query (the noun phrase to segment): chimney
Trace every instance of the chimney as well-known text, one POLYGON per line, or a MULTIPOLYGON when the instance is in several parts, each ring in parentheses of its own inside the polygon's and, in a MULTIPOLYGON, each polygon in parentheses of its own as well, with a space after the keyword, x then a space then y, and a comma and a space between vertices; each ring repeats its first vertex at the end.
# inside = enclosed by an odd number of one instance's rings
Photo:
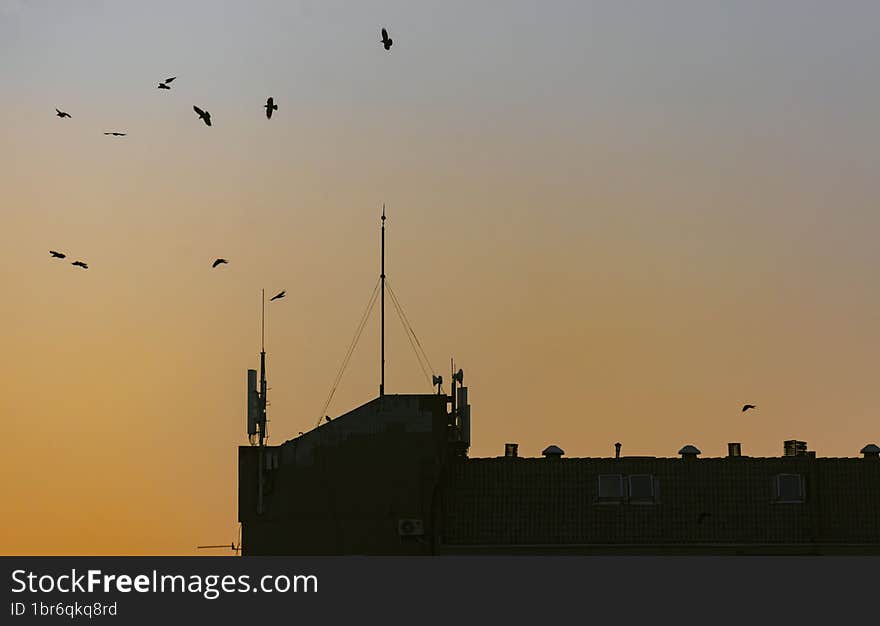
POLYGON ((728 450, 728 457, 741 457, 741 443, 735 442, 730 442, 727 444, 728 450))
POLYGON ((863 447, 860 451, 866 459, 869 458, 880 458, 880 448, 875 444, 871 443, 863 447))
POLYGON ((551 445, 542 451, 542 455, 549 459, 552 458, 561 458, 565 452, 562 449, 555 445, 551 445))
POLYGON ((504 456, 510 458, 514 458, 518 457, 518 444, 514 443, 505 443, 505 451, 504 456))
POLYGON ((681 455, 682 459, 691 460, 696 458, 702 452, 697 448, 690 444, 688 444, 681 448, 678 453, 681 455))

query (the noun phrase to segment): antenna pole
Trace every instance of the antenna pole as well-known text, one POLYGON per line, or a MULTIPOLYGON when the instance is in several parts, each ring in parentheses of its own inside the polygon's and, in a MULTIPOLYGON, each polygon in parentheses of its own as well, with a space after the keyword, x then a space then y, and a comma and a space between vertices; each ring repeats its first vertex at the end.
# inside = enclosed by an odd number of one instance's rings
POLYGON ((381 272, 380 276, 381 282, 381 368, 380 397, 384 396, 385 364, 385 282, 386 278, 385 271, 385 222, 386 218, 385 211, 385 205, 383 202, 383 210, 381 218, 381 272))
POLYGON ((454 366, 454 358, 450 358, 451 374, 451 420, 452 426, 456 426, 456 380, 454 366))
POLYGON ((262 308, 261 321, 261 342, 260 365, 260 391, 259 420, 259 442, 258 465, 258 491, 257 514, 263 514, 263 483, 264 453, 266 421, 266 399, 267 386, 265 374, 265 348, 264 344, 265 324, 265 289, 261 289, 261 304, 262 308))
POLYGON ((263 288, 262 293, 262 308, 261 331, 260 375, 260 422, 259 445, 263 447, 265 438, 266 422, 267 390, 266 376, 264 339, 265 333, 265 291, 263 288))

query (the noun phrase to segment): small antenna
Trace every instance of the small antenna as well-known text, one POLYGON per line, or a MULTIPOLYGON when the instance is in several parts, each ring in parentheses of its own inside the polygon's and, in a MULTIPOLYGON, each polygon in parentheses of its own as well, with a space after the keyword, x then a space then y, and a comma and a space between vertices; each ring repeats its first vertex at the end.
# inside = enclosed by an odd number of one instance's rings
POLYGON ((259 445, 263 447, 266 437, 266 427, 267 417, 266 413, 267 401, 266 361, 266 355, 264 343, 265 296, 265 290, 263 290, 263 326, 261 342, 260 365, 260 405, 259 420, 260 424, 259 435, 259 445))
POLYGON ((234 541, 229 544, 215 545, 202 545, 196 546, 196 549, 222 549, 229 548, 238 555, 241 550, 241 527, 239 524, 238 539, 238 546, 234 541))
POLYGON ((451 425, 455 426, 457 413, 456 412, 456 378, 454 372, 454 358, 450 357, 451 377, 451 408, 452 408, 450 416, 451 421, 451 425))
POLYGON ((196 546, 196 549, 230 549, 237 554, 239 553, 241 549, 240 545, 236 546, 234 542, 229 544, 217 545, 204 545, 196 546))

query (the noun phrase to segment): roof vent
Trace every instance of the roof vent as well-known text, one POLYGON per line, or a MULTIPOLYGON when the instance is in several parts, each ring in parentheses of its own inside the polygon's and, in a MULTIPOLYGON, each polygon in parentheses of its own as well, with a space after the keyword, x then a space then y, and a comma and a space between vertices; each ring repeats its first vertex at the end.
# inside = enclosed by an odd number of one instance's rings
POLYGON ((690 444, 688 444, 681 448, 678 452, 682 457, 684 459, 695 459, 702 452, 697 448, 690 444))
POLYGON ((559 458, 563 456, 564 452, 561 448, 555 445, 551 445, 543 450, 542 455, 548 458, 559 458))
POLYGON ((880 448, 875 444, 871 443, 863 447, 860 451, 863 454, 864 458, 880 458, 880 448))
POLYGON ((505 443, 505 452, 504 457, 510 457, 514 458, 518 457, 518 444, 514 443, 505 443))
POLYGON ((736 442, 732 442, 727 444, 728 448, 728 457, 741 457, 741 443, 736 442))
POLYGON ((784 456, 788 457, 793 456, 807 456, 807 443, 802 441, 794 440, 786 440, 784 443, 784 456))

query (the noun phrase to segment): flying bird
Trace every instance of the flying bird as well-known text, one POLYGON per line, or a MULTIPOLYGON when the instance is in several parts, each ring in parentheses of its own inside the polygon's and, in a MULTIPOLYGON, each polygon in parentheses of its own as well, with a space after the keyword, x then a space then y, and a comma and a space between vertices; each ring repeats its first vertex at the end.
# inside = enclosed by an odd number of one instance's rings
POLYGON ((755 409, 757 408, 756 405, 749 404, 745 404, 742 408, 742 412, 745 412, 750 409, 755 409))
POLYGON ((157 88, 160 89, 164 89, 169 90, 172 88, 163 82, 160 82, 157 88))
POLYGON ((278 109, 277 103, 275 105, 273 97, 269 97, 264 107, 266 109, 266 113, 267 119, 271 119, 273 112, 278 109))
POLYGON ((77 260, 77 261, 72 262, 72 265, 80 267, 84 269, 88 269, 88 265, 86 263, 77 260))
POLYGON ((164 82, 165 84, 170 83, 176 79, 176 75, 175 77, 171 77, 166 79, 164 82))
POLYGON ((66 112, 60 110, 56 108, 56 115, 61 118, 71 118, 72 116, 66 112))
POLYGON ((385 50, 387 51, 391 48, 393 41, 388 35, 386 28, 383 27, 381 30, 382 38, 381 42, 383 45, 385 50))
POLYGON ((222 264, 226 264, 229 262, 225 259, 221 258, 217 258, 212 264, 212 268, 216 268, 218 266, 222 264))
POLYGON ((52 250, 48 251, 52 257, 55 258, 62 259, 66 258, 66 254, 52 250))
POLYGON ((211 116, 209 112, 203 110, 196 106, 193 106, 194 111, 198 114, 199 118, 203 120, 208 127, 212 126, 211 120, 211 116))
POLYGON ((114 132, 105 132, 102 134, 106 135, 119 136, 126 136, 127 134, 128 133, 114 132))
POLYGON ((284 298, 286 294, 286 291, 281 291, 270 299, 270 301, 273 301, 279 299, 284 298))

